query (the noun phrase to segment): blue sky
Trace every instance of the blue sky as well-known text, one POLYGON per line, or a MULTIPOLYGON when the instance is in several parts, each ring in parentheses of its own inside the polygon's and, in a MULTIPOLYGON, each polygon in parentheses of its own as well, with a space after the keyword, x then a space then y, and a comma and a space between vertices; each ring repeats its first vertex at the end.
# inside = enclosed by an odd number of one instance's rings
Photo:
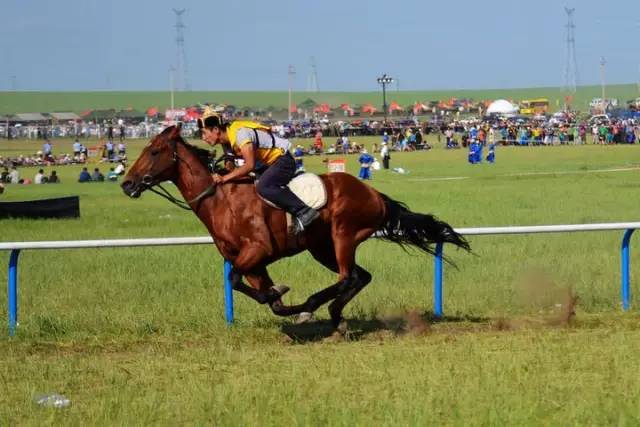
POLYGON ((3 0, 0 10, 0 90, 69 90, 166 90, 169 85, 169 68, 176 63, 174 16, 172 8, 185 8, 185 42, 189 79, 193 90, 287 90, 287 65, 295 66, 294 90, 306 90, 312 55, 316 63, 320 90, 377 90, 376 77, 385 72, 399 79, 399 90, 562 86, 564 79, 566 20, 563 6, 575 7, 576 49, 580 84, 599 84, 599 58, 606 57, 606 83, 632 83, 640 80, 640 0, 591 1, 515 0, 478 1, 460 0, 435 2, 422 0, 393 1, 281 0, 266 1, 116 0, 103 1, 85 0, 3 0))

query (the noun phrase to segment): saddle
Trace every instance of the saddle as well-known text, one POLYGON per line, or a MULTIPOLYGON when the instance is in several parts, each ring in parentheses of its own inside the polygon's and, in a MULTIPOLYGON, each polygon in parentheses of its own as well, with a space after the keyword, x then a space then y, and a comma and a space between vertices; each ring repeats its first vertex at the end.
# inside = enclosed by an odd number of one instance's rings
MULTIPOLYGON (((318 175, 310 173, 302 173, 293 178, 288 185, 289 189, 308 206, 315 209, 320 209, 326 205, 327 201, 327 192, 324 184, 318 175)), ((292 215, 286 212, 287 229, 291 232, 293 221, 292 215)), ((274 208, 281 209, 271 202, 263 198, 258 195, 265 203, 274 208)))

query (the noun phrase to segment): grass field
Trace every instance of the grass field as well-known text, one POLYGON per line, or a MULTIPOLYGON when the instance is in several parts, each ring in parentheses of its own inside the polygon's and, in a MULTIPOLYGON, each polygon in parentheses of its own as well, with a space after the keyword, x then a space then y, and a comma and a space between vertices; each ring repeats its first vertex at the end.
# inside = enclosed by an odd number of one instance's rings
MULTIPOLYGON (((170 107, 170 97, 168 92, 111 92, 107 91, 91 92, 39 92, 17 91, 15 92, 0 92, 0 114, 33 112, 73 111, 78 113, 88 109, 119 109, 133 108, 143 112, 154 105, 162 110, 170 107)), ((564 106, 564 95, 559 88, 547 87, 541 88, 471 90, 388 91, 388 100, 397 102, 404 106, 411 105, 417 101, 447 100, 452 97, 461 98, 471 98, 478 101, 503 98, 517 100, 545 97, 550 100, 550 108, 554 111, 564 106)), ((175 105, 186 106, 206 102, 233 105, 237 107, 261 107, 278 106, 287 109, 287 91, 259 92, 238 91, 216 92, 193 91, 175 93, 175 105)), ((378 90, 371 92, 321 92, 317 93, 301 92, 293 92, 293 103, 299 103, 309 98, 319 103, 325 102, 335 106, 345 102, 355 105, 370 103, 381 105, 381 94, 378 90)), ((591 98, 602 96, 600 86, 583 86, 578 88, 573 104, 574 108, 581 111, 588 111, 591 98)), ((618 98, 623 104, 628 100, 640 96, 639 87, 633 84, 607 86, 607 97, 618 98)))
MULTIPOLYGON (((433 263, 429 257, 378 241, 365 242, 358 253, 358 263, 373 273, 373 282, 345 309, 351 332, 343 342, 328 338, 327 312, 321 307, 316 322, 299 327, 240 295, 236 297, 237 324, 230 328, 225 326, 222 299, 222 259, 213 247, 24 251, 20 257, 20 326, 14 339, 0 332, 0 425, 203 425, 639 425, 640 316, 635 301, 629 314, 620 310, 620 232, 472 237, 473 255, 445 248, 459 269, 445 267, 445 320, 431 321, 433 263), (73 404, 62 410, 40 408, 32 400, 39 392, 62 392, 73 404), (569 291, 579 296, 574 318, 567 317, 569 291)), ((392 164, 411 171, 406 176, 380 170, 370 184, 392 197, 407 202, 414 211, 434 213, 456 227, 637 221, 640 217, 640 146, 498 147, 497 164, 468 165, 464 150, 446 151, 435 141, 430 152, 393 153, 392 164)), ((46 186, 9 186, 2 199, 13 200, 80 194, 82 218, 75 220, 44 221, 0 220, 2 241, 10 241, 206 235, 196 217, 149 193, 138 200, 127 199, 115 183, 77 184, 78 167, 56 168, 64 183, 46 186)), ((336 278, 305 254, 276 263, 270 270, 275 281, 292 287, 285 302, 298 302, 336 278)), ((38 146, 20 141, 0 143, 0 155, 34 152, 38 146)), ((635 246, 632 250, 632 295, 637 302, 640 263, 635 246)), ((305 160, 306 169, 320 173, 325 168, 319 156, 305 160)), ((0 282, 5 283, 8 253, 0 253, 0 282)), ((357 173, 356 157, 348 156, 348 172, 357 173)), ((128 143, 134 156, 146 142, 128 143)), ((55 150, 67 151, 68 141, 54 143, 55 150)), ((4 313, 6 289, 1 286, 0 297, 4 313)), ((36 169, 23 169, 23 175, 35 175, 36 169)))

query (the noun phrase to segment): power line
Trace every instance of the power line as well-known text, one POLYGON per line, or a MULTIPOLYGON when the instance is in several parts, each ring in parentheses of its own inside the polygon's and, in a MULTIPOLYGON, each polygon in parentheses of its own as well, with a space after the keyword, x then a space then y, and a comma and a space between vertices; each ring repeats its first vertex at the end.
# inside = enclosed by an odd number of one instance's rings
POLYGON ((187 9, 178 9, 172 8, 173 11, 176 17, 176 22, 175 26, 176 30, 176 67, 176 87, 183 90, 191 90, 191 87, 189 79, 185 47, 184 32, 185 26, 181 18, 187 9))

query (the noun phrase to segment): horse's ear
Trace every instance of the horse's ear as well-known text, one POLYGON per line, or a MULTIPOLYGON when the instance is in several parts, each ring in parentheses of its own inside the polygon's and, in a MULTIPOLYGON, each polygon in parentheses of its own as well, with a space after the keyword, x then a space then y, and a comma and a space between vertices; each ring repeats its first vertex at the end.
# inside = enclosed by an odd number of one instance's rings
POLYGON ((170 139, 174 139, 175 138, 180 137, 181 132, 182 128, 182 124, 183 123, 179 122, 172 128, 170 135, 170 139))

